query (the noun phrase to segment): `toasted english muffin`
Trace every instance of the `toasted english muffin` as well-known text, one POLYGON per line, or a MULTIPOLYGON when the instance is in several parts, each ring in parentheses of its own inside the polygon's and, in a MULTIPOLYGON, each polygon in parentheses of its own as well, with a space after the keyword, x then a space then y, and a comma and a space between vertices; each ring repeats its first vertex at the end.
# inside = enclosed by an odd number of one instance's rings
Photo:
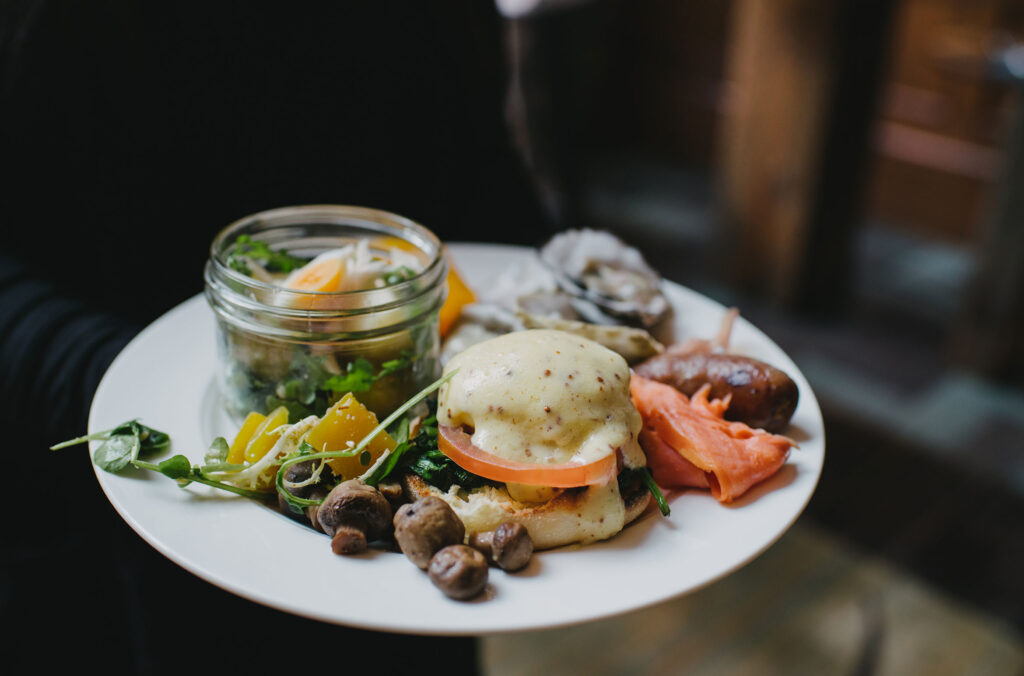
POLYGON ((408 499, 415 500, 432 494, 448 502, 465 525, 467 538, 473 534, 491 531, 508 521, 521 523, 529 531, 535 549, 549 549, 574 543, 585 544, 612 537, 641 515, 650 504, 651 495, 640 479, 625 482, 624 494, 620 494, 617 480, 601 486, 559 489, 552 499, 542 502, 521 502, 512 498, 504 487, 488 486, 467 491, 455 486, 446 492, 428 484, 416 474, 408 473, 401 480, 408 499))

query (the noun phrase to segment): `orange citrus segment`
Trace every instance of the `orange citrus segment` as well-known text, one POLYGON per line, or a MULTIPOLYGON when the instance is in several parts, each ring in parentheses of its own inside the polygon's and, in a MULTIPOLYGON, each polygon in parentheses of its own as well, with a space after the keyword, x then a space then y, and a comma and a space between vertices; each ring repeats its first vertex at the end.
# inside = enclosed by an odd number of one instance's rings
POLYGON ((447 278, 448 288, 448 295, 440 311, 440 333, 442 337, 446 335, 460 315, 463 307, 475 301, 475 296, 472 291, 464 282, 458 274, 449 256, 449 270, 447 278))
POLYGON ((243 462, 245 450, 253 436, 256 429, 267 417, 257 412, 250 412, 243 422, 235 438, 229 447, 229 451, 226 462, 233 464, 239 464, 243 462))
POLYGON ((262 422, 256 427, 244 453, 244 459, 251 463, 260 460, 274 445, 281 435, 280 427, 288 423, 288 410, 282 406, 270 412, 262 422))
MULTIPOLYGON (((306 442, 315 448, 317 452, 346 450, 355 446, 379 424, 375 414, 364 407, 351 393, 348 393, 327 411, 321 420, 315 425, 306 438, 306 442)), ((346 480, 362 475, 384 452, 392 450, 398 445, 386 431, 382 431, 369 444, 365 449, 369 454, 369 459, 356 456, 329 459, 327 463, 336 475, 346 480)))

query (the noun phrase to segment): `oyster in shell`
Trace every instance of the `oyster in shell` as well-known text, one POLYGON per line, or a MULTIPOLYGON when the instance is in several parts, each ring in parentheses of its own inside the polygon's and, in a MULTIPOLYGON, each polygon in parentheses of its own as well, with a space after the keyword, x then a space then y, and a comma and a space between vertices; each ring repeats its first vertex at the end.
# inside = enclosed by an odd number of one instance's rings
POLYGON ((542 316, 519 312, 518 316, 526 329, 550 329, 563 331, 592 340, 619 354, 630 364, 652 357, 664 351, 664 346, 643 329, 626 326, 599 325, 575 320, 551 316, 542 316))
POLYGON ((584 303, 573 302, 573 306, 583 319, 592 323, 618 323, 623 321, 652 328, 668 313, 670 306, 662 292, 660 275, 648 265, 639 251, 608 232, 583 229, 565 231, 552 238, 540 251, 540 258, 552 273, 559 288, 584 303))

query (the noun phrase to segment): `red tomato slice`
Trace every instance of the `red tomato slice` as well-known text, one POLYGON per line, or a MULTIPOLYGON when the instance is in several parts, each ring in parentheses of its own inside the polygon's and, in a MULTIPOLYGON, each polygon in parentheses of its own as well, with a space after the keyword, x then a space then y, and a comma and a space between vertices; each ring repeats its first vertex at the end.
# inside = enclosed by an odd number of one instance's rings
POLYGON ((617 453, 612 453, 598 460, 584 464, 568 463, 553 465, 540 465, 517 462, 504 459, 482 450, 472 444, 470 436, 460 428, 440 425, 438 434, 439 450, 465 470, 495 481, 555 487, 570 487, 605 484, 616 476, 617 466, 617 453))

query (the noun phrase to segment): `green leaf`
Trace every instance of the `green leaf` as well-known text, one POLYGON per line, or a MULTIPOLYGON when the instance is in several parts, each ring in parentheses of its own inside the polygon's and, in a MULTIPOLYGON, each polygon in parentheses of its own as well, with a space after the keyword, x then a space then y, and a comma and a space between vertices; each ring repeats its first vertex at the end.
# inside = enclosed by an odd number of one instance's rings
POLYGON ((226 262, 231 268, 250 276, 251 271, 245 261, 246 258, 259 262, 268 272, 290 272, 305 265, 308 260, 294 256, 282 249, 274 250, 264 241, 254 239, 248 235, 240 235, 233 243, 226 255, 226 262))
POLYGON ((193 473, 191 463, 187 457, 179 454, 172 457, 161 462, 157 465, 157 470, 169 478, 177 480, 190 479, 193 473))
POLYGON ((216 464, 222 464, 226 462, 230 450, 228 443, 224 437, 217 437, 211 444, 205 455, 204 461, 207 465, 216 464))
POLYGON ((404 444, 409 441, 410 425, 410 419, 407 417, 401 419, 393 429, 388 431, 390 435, 398 446, 404 444))
POLYGON ((407 442, 398 444, 394 450, 392 450, 385 460, 368 476, 364 480, 368 485, 376 487, 380 482, 389 476, 407 451, 411 448, 411 444, 407 442))
POLYGON ((336 393, 361 392, 368 391, 376 381, 372 363, 364 358, 360 358, 346 364, 346 373, 332 376, 323 382, 322 388, 336 393))
POLYGON ((407 350, 403 350, 398 358, 386 361, 381 364, 381 370, 377 375, 378 379, 395 373, 408 368, 416 361, 416 355, 412 352, 407 350))
POLYGON ((141 444, 140 454, 145 455, 154 454, 166 450, 170 445, 170 437, 165 433, 140 424, 138 425, 142 432, 140 436, 141 444))
POLYGON ((121 471, 137 456, 140 445, 138 437, 133 434, 118 434, 110 437, 95 451, 93 462, 103 470, 114 473, 121 471))
POLYGON ((400 266, 381 275, 381 279, 384 283, 386 285, 390 286, 414 278, 417 273, 407 266, 400 266))

